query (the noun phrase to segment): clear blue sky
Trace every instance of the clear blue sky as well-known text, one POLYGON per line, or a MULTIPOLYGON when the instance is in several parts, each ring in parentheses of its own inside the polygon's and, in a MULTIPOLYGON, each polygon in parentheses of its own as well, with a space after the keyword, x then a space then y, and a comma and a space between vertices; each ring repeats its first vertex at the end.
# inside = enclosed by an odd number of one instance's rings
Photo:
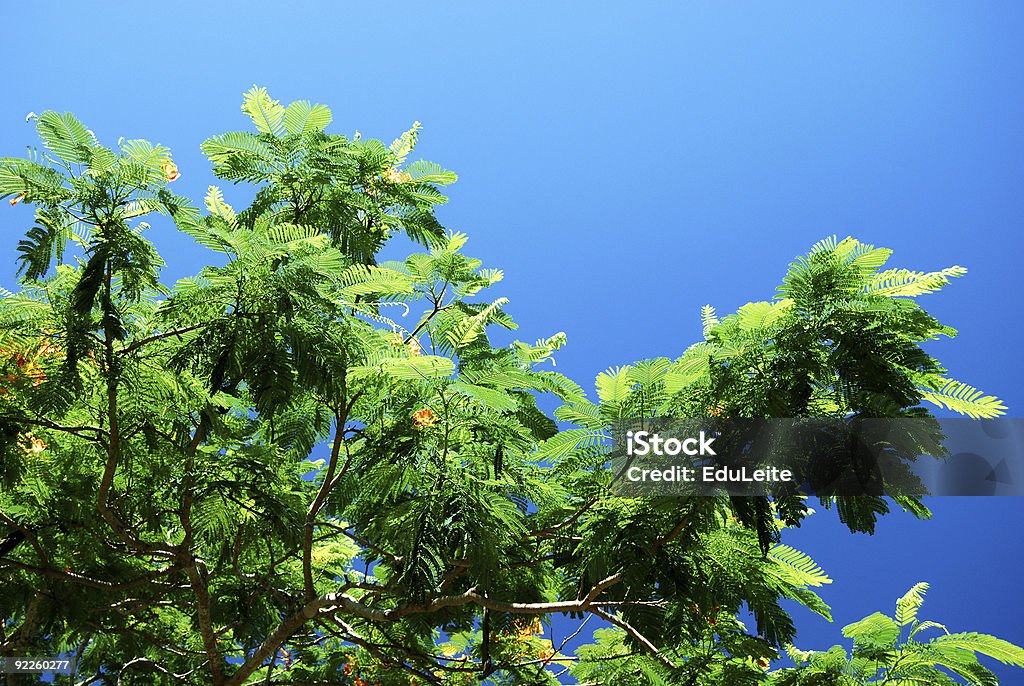
MULTIPOLYGON (((440 217, 449 227, 470 233, 469 253, 507 271, 501 290, 527 341, 564 329, 570 337, 558 368, 585 385, 607 366, 681 351, 700 336, 698 309, 707 302, 727 313, 748 300, 769 299, 789 260, 833 232, 893 248, 898 265, 926 271, 960 263, 971 273, 925 304, 962 334, 932 347, 954 375, 1005 399, 1013 416, 1022 416, 1020 269, 1024 208, 1024 3, 966 0, 959 2, 684 2, 629 6, 621 2, 413 3, 272 2, 20 3, 7 5, 2 19, 4 83, 0 107, 0 155, 20 155, 35 133, 23 121, 29 110, 72 110, 109 145, 122 136, 150 138, 171 147, 183 174, 175 189, 199 198, 213 179, 197 146, 208 134, 242 128, 240 94, 255 82, 283 101, 306 98, 332 106, 335 131, 392 139, 416 119, 424 123, 419 154, 457 171, 461 177, 440 217)), ((837 580, 825 595, 836 611, 837 627, 800 617, 801 647, 827 647, 843 623, 884 607, 918 579, 933 583, 927 614, 951 627, 991 632, 1024 645, 1022 498, 935 501, 936 518, 927 524, 892 516, 874 538, 844 534, 827 514, 794 536, 837 580)), ((203 255, 165 229, 156 236, 172 279, 194 271, 203 255)), ((19 208, 0 210, 0 249, 10 256, 30 214, 19 208)), ((0 272, 0 285, 13 286, 13 259, 0 272)), ((1024 684, 1016 673, 1003 683, 1024 684)))

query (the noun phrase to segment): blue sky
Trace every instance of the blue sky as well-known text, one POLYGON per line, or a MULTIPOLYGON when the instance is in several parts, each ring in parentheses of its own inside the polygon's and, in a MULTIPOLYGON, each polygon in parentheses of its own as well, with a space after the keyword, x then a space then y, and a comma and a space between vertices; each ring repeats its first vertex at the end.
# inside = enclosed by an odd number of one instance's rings
MULTIPOLYGON (((120 136, 149 138, 171 147, 183 174, 176 189, 198 198, 214 180, 197 144, 211 133, 243 128, 240 94, 255 82, 283 101, 310 99, 332 106, 337 131, 391 139, 418 119, 424 128, 418 153, 461 174, 441 217, 448 227, 470 233, 468 252, 507 272, 499 287, 528 342, 563 329, 570 339, 557 368, 586 386, 605 367, 654 356, 675 356, 700 336, 698 308, 708 302, 727 313, 747 301, 771 298, 789 260, 832 232, 895 248, 894 264, 924 271, 961 263, 970 274, 924 304, 962 335, 931 347, 955 376, 1004 398, 1014 417, 1024 402, 1017 348, 1024 330, 1018 293, 1024 173, 1024 4, 1005 2, 684 2, 628 6, 622 2, 419 3, 243 2, 83 3, 18 3, 5 8, 3 30, 4 91, 0 103, 0 155, 19 155, 35 136, 24 115, 47 108, 73 111, 110 145, 120 136)), ((1024 645, 1024 594, 1020 594, 1024 498, 937 500, 931 523, 891 516, 874 538, 844 534, 826 513, 790 541, 812 553, 838 581, 824 594, 837 612, 835 628, 801 616, 801 647, 828 647, 842 623, 884 607, 918 579, 934 584, 926 610, 951 627, 987 631, 1024 645)), ((168 261, 168 280, 193 272, 204 256, 164 226, 153 235, 168 261)), ((0 249, 10 256, 30 214, 19 208, 0 210, 0 249)), ((13 287, 13 259, 0 270, 0 286, 13 287)), ((1003 683, 1024 683, 1024 676, 1013 674, 1003 683)))

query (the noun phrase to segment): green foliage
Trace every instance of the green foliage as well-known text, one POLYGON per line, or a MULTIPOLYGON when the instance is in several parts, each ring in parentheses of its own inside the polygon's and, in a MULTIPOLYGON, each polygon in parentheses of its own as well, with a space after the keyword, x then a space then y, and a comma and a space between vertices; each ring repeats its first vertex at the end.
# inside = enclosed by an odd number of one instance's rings
MULTIPOLYGON (((947 379, 940 363, 922 349, 921 343, 956 333, 930 316, 912 297, 941 288, 966 270, 956 267, 928 274, 901 270, 881 271, 892 252, 853 240, 830 238, 816 244, 808 255, 791 263, 774 300, 748 303, 721 319, 710 305, 703 308, 700 316, 704 340, 691 346, 676 360, 662 358, 611 369, 597 376, 596 388, 599 406, 584 398, 572 398, 555 416, 587 429, 588 443, 571 444, 573 433, 556 437, 546 456, 560 461, 559 467, 596 466, 605 462, 609 437, 599 432, 621 418, 677 417, 778 418, 805 417, 848 418, 928 417, 921 403, 925 400, 976 419, 997 417, 1006 411, 1002 402, 960 382, 947 379)), ((822 498, 824 508, 837 507, 840 518, 854 531, 873 532, 878 516, 889 511, 889 503, 881 498, 866 496, 841 500, 822 498)), ((764 550, 777 541, 769 516, 769 502, 739 504, 737 513, 745 523, 758 528, 764 550)), ((797 524, 807 508, 801 499, 781 497, 775 505, 785 521, 797 524)), ((921 499, 912 494, 895 499, 899 505, 917 516, 930 516, 921 499)))
POLYGON ((938 623, 917 621, 917 615, 929 585, 919 582, 897 601, 895 618, 878 612, 843 628, 843 636, 853 639, 853 649, 849 654, 838 645, 825 652, 803 651, 790 647, 787 651, 797 666, 772 672, 766 683, 776 686, 796 686, 816 684, 897 684, 903 686, 922 686, 936 684, 968 684, 972 686, 990 686, 999 683, 995 675, 978 661, 979 654, 1013 666, 1024 666, 1024 649, 989 635, 974 633, 951 633, 938 623), (930 629, 943 632, 925 641, 922 634, 930 629))
POLYGON ((257 131, 233 132, 208 138, 200 147, 213 164, 214 175, 236 183, 245 181, 258 185, 255 203, 239 216, 239 222, 248 227, 283 222, 312 227, 329 236, 332 242, 355 262, 368 264, 394 231, 401 231, 417 242, 438 246, 446 233, 433 215, 433 208, 447 200, 438 188, 456 181, 455 175, 432 163, 420 161, 400 168, 415 146, 418 123, 389 148, 375 140, 363 140, 325 132, 333 117, 326 106, 299 100, 285 107, 271 98, 263 88, 253 87, 244 97, 242 110, 251 120, 257 131))
MULTIPOLYGON (((565 334, 496 348, 488 336, 495 326, 515 330, 503 297, 483 297, 503 276, 464 253, 467 236, 443 230, 433 213, 455 175, 430 162, 408 161, 420 133, 417 123, 390 144, 329 133, 330 109, 301 100, 284 106, 255 86, 242 99, 252 130, 214 135, 201 145, 218 178, 254 186, 254 201, 237 212, 212 185, 200 209, 167 189, 181 174, 163 147, 134 139, 106 149, 72 114, 43 113, 36 124, 46 151, 0 162, 0 196, 35 206, 35 218, 19 248, 21 290, 0 297, 0 581, 0 655, 65 653, 79 656, 77 683, 180 684, 555 684, 556 672, 603 684, 761 683, 764 662, 795 637, 787 599, 828 618, 829 608, 813 591, 830 580, 809 557, 780 543, 780 531, 809 513, 802 499, 616 497, 606 471, 608 426, 617 418, 666 414, 752 416, 912 416, 927 398, 978 417, 1000 412, 999 401, 947 383, 940 365, 917 344, 950 333, 907 297, 939 288, 961 269, 927 274, 878 272, 889 253, 850 240, 824 242, 790 268, 779 298, 719 319, 710 307, 701 314, 705 338, 675 360, 661 358, 613 368, 598 376, 596 403, 577 384, 551 369, 565 334), (150 221, 173 225, 216 254, 192 276, 170 285, 160 281, 161 258, 146 236, 150 221), (576 662, 562 652, 566 641, 544 637, 544 617, 558 614, 605 623, 576 662), (402 262, 378 263, 379 248, 399 231, 423 247, 402 262), (537 405, 544 394, 562 403, 552 420, 537 405), (748 630, 736 617, 751 610, 757 626, 748 630)), ((840 499, 832 504, 853 528, 869 529, 886 503, 840 499)), ((920 593, 901 600, 898 622, 914 625, 920 593)), ((1007 647, 975 638, 989 653, 1014 658, 1007 647)), ((932 649, 959 656, 965 646, 950 639, 932 649)), ((874 627, 866 626, 854 645, 872 649, 874 627)))

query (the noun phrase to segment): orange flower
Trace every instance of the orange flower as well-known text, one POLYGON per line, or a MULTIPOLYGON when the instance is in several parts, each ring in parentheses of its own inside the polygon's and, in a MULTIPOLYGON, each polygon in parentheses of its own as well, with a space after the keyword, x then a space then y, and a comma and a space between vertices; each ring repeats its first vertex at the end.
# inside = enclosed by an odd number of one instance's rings
POLYGON ((384 178, 391 183, 397 184, 412 181, 412 177, 410 173, 399 170, 395 167, 391 167, 384 173, 384 178))
POLYGON ((411 356, 422 356, 423 354, 422 348, 418 342, 414 337, 408 343, 411 356))
POLYGON ((165 160, 161 165, 161 169, 164 174, 167 181, 172 182, 180 178, 181 174, 179 173, 177 165, 169 160, 165 160))
POLYGON ((9 201, 10 205, 14 206, 21 202, 25 197, 25 192, 20 193, 9 201))
POLYGON ((27 454, 32 455, 39 454, 47 449, 47 445, 40 439, 30 433, 26 433, 23 437, 28 440, 28 445, 23 447, 23 451, 27 454))
POLYGON ((425 408, 418 411, 413 414, 413 422, 418 427, 428 427, 434 425, 438 420, 430 408, 425 408))
POLYGON ((45 355, 55 355, 59 353, 59 350, 57 346, 45 339, 41 343, 40 347, 37 352, 37 357, 45 355))
POLYGON ((530 620, 517 621, 514 623, 517 630, 517 635, 521 638, 529 638, 534 635, 543 635, 543 626, 540 617, 535 617, 534 619, 530 620))

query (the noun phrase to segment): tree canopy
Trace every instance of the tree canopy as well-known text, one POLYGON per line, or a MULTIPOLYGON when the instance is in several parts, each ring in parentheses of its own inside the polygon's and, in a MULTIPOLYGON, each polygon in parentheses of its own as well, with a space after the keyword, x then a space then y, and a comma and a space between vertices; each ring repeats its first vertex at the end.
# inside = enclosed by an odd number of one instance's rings
MULTIPOLYGON (((965 273, 959 266, 928 273, 885 267, 891 251, 847 239, 826 238, 790 266, 775 296, 720 319, 709 306, 702 314, 704 339, 679 354, 609 369, 597 376, 595 396, 550 367, 565 334, 496 347, 488 331, 516 328, 503 298, 487 295, 503 275, 464 253, 467 235, 445 231, 433 212, 456 175, 429 161, 409 161, 420 131, 417 123, 390 144, 327 132, 331 110, 302 100, 283 106, 255 86, 242 101, 254 129, 212 136, 201 145, 217 178, 254 187, 252 204, 238 211, 211 185, 201 208, 169 189, 182 174, 166 148, 137 139, 107 149, 74 115, 46 111, 35 120, 44 147, 24 159, 0 159, 0 197, 35 206, 34 221, 19 246, 20 289, 0 298, 0 656, 72 654, 77 660, 75 684, 557 684, 557 674, 591 684, 811 684, 848 657, 799 653, 796 671, 766 669, 796 637, 786 599, 830 618, 815 589, 831 581, 809 556, 782 543, 782 532, 812 513, 807 497, 620 497, 609 490, 609 425, 624 417, 922 417, 925 401, 980 419, 1002 413, 1002 402, 954 379, 920 344, 954 334, 915 301, 965 273), (182 231, 213 252, 208 266, 172 285, 161 282, 162 259, 149 239, 150 221, 182 231), (573 656, 542 635, 554 616, 567 616, 596 640, 573 656), (379 262, 379 250, 398 232, 422 247, 401 262, 379 262), (561 403, 553 418, 537 407, 542 395, 561 403), (757 626, 739 621, 749 609, 757 626)), ((920 587, 893 620, 871 619, 846 633, 855 639, 852 679, 865 672, 862 653, 893 670, 924 654, 974 684, 991 684, 961 653, 974 650, 1024 666, 1021 649, 984 638, 946 639, 939 648, 897 648, 890 630, 919 605, 920 587)), ((930 514, 918 497, 821 497, 853 531, 871 531, 893 502, 923 518, 930 514)))

